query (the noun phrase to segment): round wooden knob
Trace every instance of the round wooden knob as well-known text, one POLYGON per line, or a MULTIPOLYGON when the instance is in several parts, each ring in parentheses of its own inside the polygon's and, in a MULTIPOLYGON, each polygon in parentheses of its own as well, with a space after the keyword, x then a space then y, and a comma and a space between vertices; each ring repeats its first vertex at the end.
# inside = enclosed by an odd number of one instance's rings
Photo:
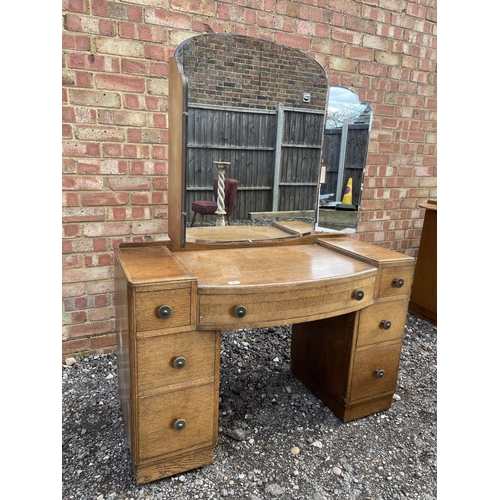
POLYGON ((182 419, 177 419, 174 423, 173 428, 174 426, 174 429, 179 431, 184 429, 186 426, 187 425, 186 420, 182 419))
POLYGON ((383 370, 376 370, 375 372, 376 378, 381 378, 385 375, 385 371, 383 370))
POLYGON ((353 293, 353 295, 354 299, 358 301, 362 300, 364 297, 364 292, 362 290, 358 290, 353 293))
POLYGON ((166 305, 164 305, 159 308, 157 312, 158 316, 162 319, 166 319, 170 317, 172 314, 172 309, 170 306, 166 305))
POLYGON ((237 306, 234 310, 234 316, 238 318, 242 318, 247 314, 247 310, 245 306, 237 306))
POLYGON ((174 368, 179 369, 183 368, 186 364, 187 362, 186 358, 181 356, 174 359, 173 364, 174 368))
POLYGON ((385 320, 381 322, 381 325, 384 330, 387 330, 391 328, 392 324, 393 323, 389 320, 385 320))
POLYGON ((404 283, 404 279, 400 278, 394 280, 393 283, 396 288, 400 288, 403 287, 404 283))

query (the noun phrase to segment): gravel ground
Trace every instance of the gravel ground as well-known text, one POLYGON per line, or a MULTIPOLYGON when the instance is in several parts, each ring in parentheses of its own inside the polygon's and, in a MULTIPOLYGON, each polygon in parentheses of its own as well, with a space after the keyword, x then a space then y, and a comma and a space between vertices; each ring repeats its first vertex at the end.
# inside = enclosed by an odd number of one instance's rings
POLYGON ((361 500, 418 499, 429 500, 437 498, 437 328, 409 313, 407 320, 397 389, 391 409, 344 424, 290 372, 291 327, 286 327, 224 331, 221 346, 221 383, 219 425, 220 431, 213 464, 141 486, 135 485, 119 400, 116 370, 116 356, 112 354, 80 358, 72 365, 62 364, 62 498, 91 500, 220 499, 246 499, 361 500))

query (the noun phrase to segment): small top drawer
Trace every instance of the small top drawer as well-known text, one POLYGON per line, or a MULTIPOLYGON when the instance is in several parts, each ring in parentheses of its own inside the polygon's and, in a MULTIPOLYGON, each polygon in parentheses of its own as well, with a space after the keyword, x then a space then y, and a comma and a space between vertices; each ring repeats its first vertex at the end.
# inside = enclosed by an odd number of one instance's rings
POLYGON ((190 283, 183 283, 176 286, 155 291, 136 292, 136 328, 137 332, 149 331, 184 326, 191 324, 192 312, 192 291, 190 283))
POLYGON ((378 297, 382 298, 386 297, 409 296, 411 287, 414 267, 413 262, 410 264, 406 264, 402 266, 383 266, 380 270, 380 277, 378 293, 378 297))
POLYGON ((406 298, 401 300, 387 301, 377 303, 366 308, 360 311, 358 332, 357 347, 383 342, 389 340, 402 338, 407 315, 408 302, 406 298))

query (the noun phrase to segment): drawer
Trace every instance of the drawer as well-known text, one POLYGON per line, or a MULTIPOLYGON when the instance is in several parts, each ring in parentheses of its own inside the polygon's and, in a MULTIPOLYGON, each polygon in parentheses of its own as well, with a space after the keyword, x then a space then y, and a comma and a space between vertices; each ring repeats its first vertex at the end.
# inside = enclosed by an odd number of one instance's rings
POLYGON ((364 398, 395 391, 402 343, 396 343, 379 345, 369 348, 361 348, 356 351, 355 356, 350 396, 350 401, 356 401, 364 398), (379 371, 383 370, 383 374, 379 371))
POLYGON ((157 330, 176 327, 185 326, 191 324, 191 316, 192 296, 190 283, 185 285, 158 291, 136 292, 136 326, 137 332, 157 330), (165 307, 166 313, 160 318, 160 308, 165 307))
POLYGON ((280 289, 271 287, 266 291, 259 293, 247 293, 241 292, 236 288, 229 293, 223 294, 199 294, 199 323, 201 327, 215 329, 228 329, 258 327, 287 323, 291 324, 331 317, 333 312, 341 310, 345 313, 356 311, 373 303, 373 299, 375 284, 375 273, 370 276, 349 280, 345 280, 339 283, 328 283, 320 282, 280 289), (364 293, 356 299, 354 294, 360 290, 364 293))
POLYGON ((214 421, 217 416, 215 412, 215 397, 219 395, 215 393, 214 383, 187 389, 182 389, 154 396, 139 398, 138 405, 138 449, 140 461, 175 452, 214 443, 216 439, 214 421), (185 426, 180 430, 175 428, 176 421, 185 420, 185 426))
POLYGON ((380 270, 380 277, 378 295, 379 298, 386 297, 409 296, 412 282, 414 265, 413 262, 410 264, 406 264, 402 266, 383 266, 380 270))
POLYGON ((405 299, 390 301, 380 302, 361 310, 359 314, 359 320, 357 346, 360 347, 366 345, 402 338, 407 316, 408 300, 405 299))
POLYGON ((147 338, 137 339, 137 373, 139 394, 175 384, 192 384, 201 379, 207 379, 214 380, 216 358, 218 360, 217 346, 217 333, 210 331, 190 331, 177 333, 147 338))

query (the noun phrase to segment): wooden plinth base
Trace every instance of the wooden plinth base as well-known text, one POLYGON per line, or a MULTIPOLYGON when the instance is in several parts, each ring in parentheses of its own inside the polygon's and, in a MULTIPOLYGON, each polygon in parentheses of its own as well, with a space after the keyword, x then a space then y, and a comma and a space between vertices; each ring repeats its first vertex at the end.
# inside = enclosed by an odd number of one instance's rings
POLYGON ((186 453, 172 455, 166 458, 149 462, 144 462, 139 465, 134 467, 136 480, 137 485, 147 483, 176 474, 211 464, 213 461, 213 453, 214 449, 211 444, 210 447, 199 449, 186 453))

